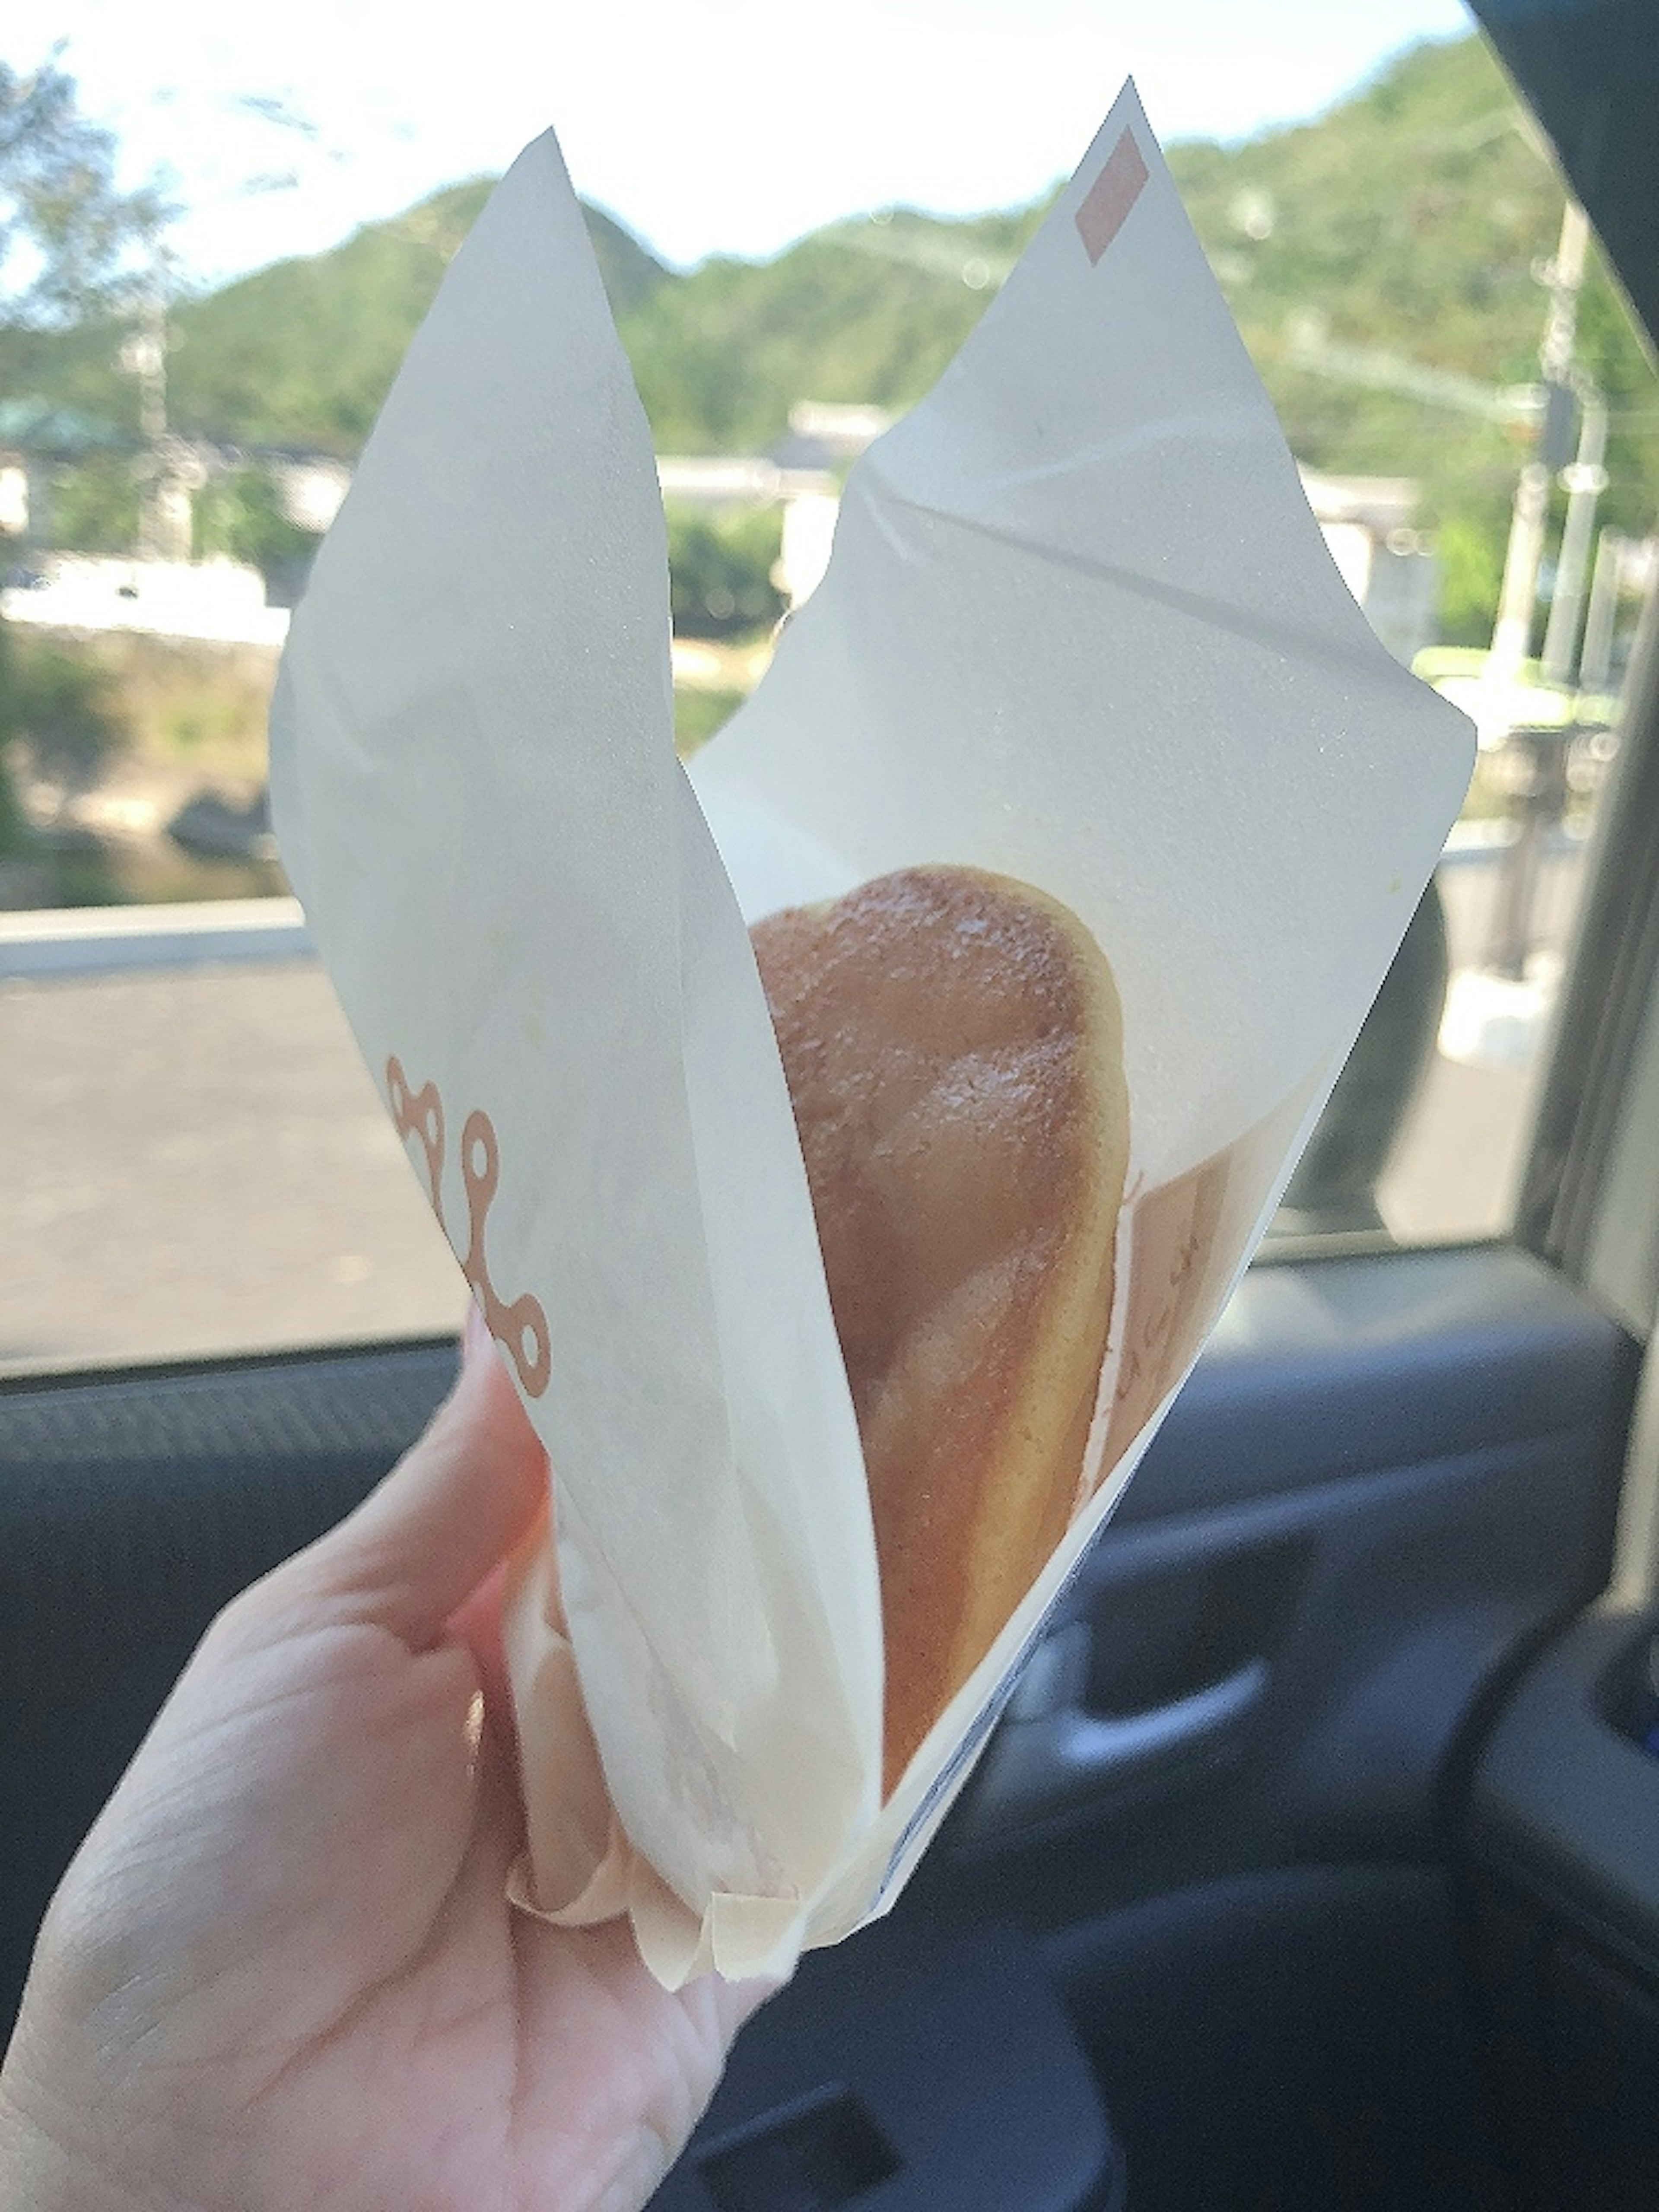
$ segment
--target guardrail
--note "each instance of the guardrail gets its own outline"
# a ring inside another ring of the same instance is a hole
[[[317,957],[297,899],[270,896],[163,905],[0,911],[0,979],[40,980],[207,965],[307,959]],[[1516,836],[1515,824],[1505,821],[1460,823],[1449,842],[1442,864],[1500,862]],[[1548,849],[1568,852],[1582,841],[1558,826]]]
[[[290,897],[273,896],[182,904],[34,910],[0,913],[0,979],[38,980],[205,965],[305,959],[316,957],[298,901]]]

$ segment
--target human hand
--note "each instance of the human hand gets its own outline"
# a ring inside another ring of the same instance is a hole
[[[500,1698],[495,1569],[544,1510],[547,1465],[499,1361],[472,1329],[461,1381],[420,1443],[346,1522],[243,1595],[214,1624],[67,1875],[47,1917],[0,2087],[0,2203],[43,2212],[190,2207],[196,2212],[420,2212],[638,2208],[671,2164],[714,2087],[732,2037],[765,1991],[706,1978],[671,1996],[642,1968],[624,1923],[565,1931],[525,1917],[505,1902],[504,1879],[522,1838],[509,1725]]]

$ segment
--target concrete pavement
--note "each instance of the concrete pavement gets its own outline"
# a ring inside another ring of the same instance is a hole
[[[308,962],[0,983],[0,1369],[151,1361],[444,1331],[458,1327],[466,1296],[454,1261],[430,1216],[319,967]]]

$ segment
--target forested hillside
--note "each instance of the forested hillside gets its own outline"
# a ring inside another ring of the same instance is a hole
[[[1495,599],[1510,499],[1528,434],[1475,413],[1483,393],[1534,380],[1547,298],[1534,271],[1557,246],[1564,201],[1554,168],[1481,41],[1473,38],[1407,53],[1368,88],[1315,122],[1228,149],[1194,143],[1171,149],[1170,164],[1209,257],[1299,459],[1322,469],[1416,477],[1424,487],[1424,522],[1440,530],[1443,559],[1480,599]],[[1578,359],[1608,394],[1612,418],[1604,520],[1645,532],[1659,507],[1659,389],[1628,315],[1593,248],[1578,313]]]
[[[1494,590],[1506,509],[1525,434],[1482,413],[1485,394],[1534,379],[1546,297],[1533,272],[1553,248],[1563,208],[1560,185],[1483,45],[1475,38],[1415,48],[1319,119],[1235,145],[1176,143],[1169,156],[1199,234],[1301,459],[1325,470],[1416,476],[1424,486],[1424,520],[1477,598]],[[764,264],[714,258],[686,273],[667,270],[611,217],[589,210],[590,231],[661,451],[760,451],[781,439],[797,398],[906,406],[929,386],[966,333],[1043,211],[1040,205],[962,222],[894,210],[826,228]],[[246,446],[313,447],[349,456],[364,436],[413,331],[489,188],[484,180],[455,186],[314,259],[285,262],[175,310],[178,345],[169,362],[169,413],[176,429]],[[1659,404],[1651,372],[1598,263],[1580,304],[1580,357],[1608,393],[1613,411],[1606,520],[1646,530],[1659,501]],[[0,397],[37,395],[131,426],[135,395],[112,367],[116,336],[108,327],[49,337],[13,331],[0,347]]]

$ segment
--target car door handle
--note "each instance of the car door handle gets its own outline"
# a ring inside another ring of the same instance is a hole
[[[1064,1812],[1102,1808],[1162,1785],[1221,1753],[1265,1694],[1269,1678],[1267,1662],[1256,1657],[1200,1688],[1156,1705],[1119,1717],[1091,1713],[1074,1694],[1052,1694],[1078,1672],[1078,1650],[1087,1659],[1087,1626],[1078,1622],[1053,1641],[1064,1648],[1052,1657],[1041,1648],[1032,1660],[1037,1679],[1018,1692],[984,1756],[966,1818],[974,1832],[1018,1826]]]

